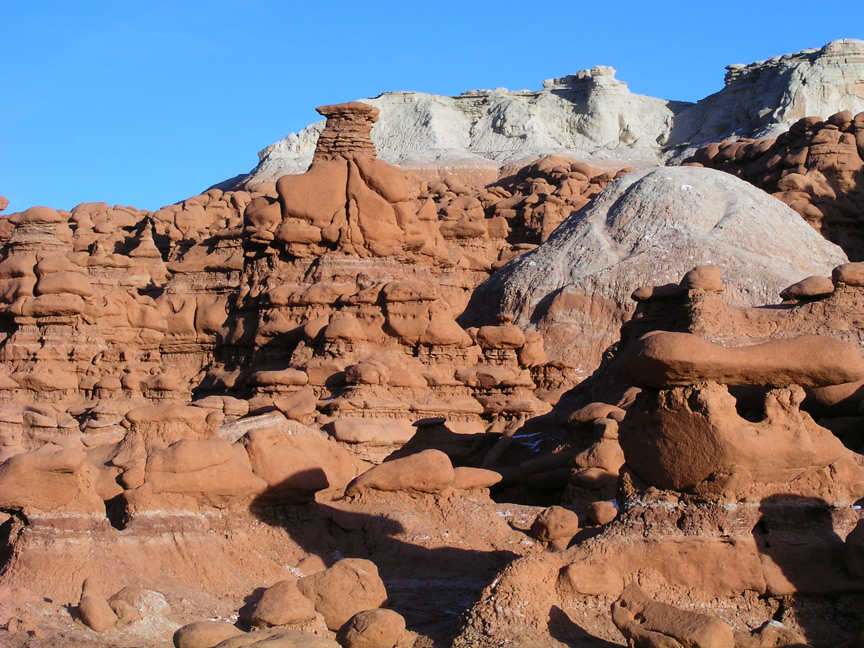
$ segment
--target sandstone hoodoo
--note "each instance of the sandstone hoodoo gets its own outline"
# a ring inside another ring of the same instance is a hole
[[[637,646],[736,648],[832,648],[860,644],[864,588],[864,269],[855,228],[860,181],[861,41],[848,41],[729,69],[724,90],[693,105],[633,95],[607,66],[548,81],[539,92],[481,91],[450,99],[403,93],[318,108],[327,121],[267,150],[254,175],[152,212],[101,202],[61,210],[34,206],[0,218],[0,644],[12,646],[292,646],[358,648]],[[665,156],[691,165],[653,168]]]

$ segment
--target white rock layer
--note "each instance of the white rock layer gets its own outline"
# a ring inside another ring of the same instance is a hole
[[[664,156],[676,155],[706,141],[743,136],[768,136],[784,130],[797,119],[811,115],[826,117],[841,110],[864,111],[864,40],[843,39],[824,46],[746,65],[728,66],[724,89],[694,104],[632,94],[611,68],[600,66],[565,77],[544,82],[542,91],[473,90],[453,98],[412,92],[391,92],[364,101],[381,109],[380,120],[371,133],[380,158],[410,168],[468,167],[497,170],[502,163],[557,153],[609,168],[661,165]],[[308,168],[323,122],[317,122],[259,152],[259,164],[251,173],[228,182],[271,181],[286,173],[301,173]]]

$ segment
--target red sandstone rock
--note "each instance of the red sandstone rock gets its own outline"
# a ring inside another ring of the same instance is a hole
[[[682,610],[669,605],[653,601],[636,585],[629,585],[612,607],[612,621],[630,643],[648,648],[663,648],[677,645],[704,648],[733,648],[735,644],[731,628],[718,619],[707,615]]]
[[[181,494],[207,505],[222,508],[250,498],[266,489],[267,483],[253,474],[252,468],[245,450],[222,439],[214,440],[184,439],[149,455],[145,469],[144,486],[154,494]]]
[[[721,278],[720,268],[710,265],[698,266],[686,273],[679,284],[682,289],[687,290],[695,290],[715,292],[722,292],[726,290]]]
[[[252,626],[259,627],[266,627],[298,624],[315,618],[315,608],[312,602],[300,593],[296,580],[284,580],[276,583],[265,590],[251,612],[249,621]]]
[[[439,450],[429,449],[407,457],[386,462],[363,473],[348,485],[346,494],[351,495],[358,494],[367,489],[386,491],[401,491],[431,493],[438,493],[453,485],[455,477],[454,470],[448,456]]]
[[[35,451],[23,453],[7,458],[0,466],[0,506],[5,509],[89,513],[104,511],[102,501],[96,493],[94,471],[86,461],[86,454],[80,450],[66,449],[47,443]]]
[[[301,593],[314,603],[316,611],[323,615],[329,630],[337,631],[353,616],[360,611],[374,609],[383,605],[387,599],[387,592],[378,574],[378,570],[374,563],[368,560],[348,558],[341,560],[328,569],[300,579],[297,584]]]
[[[843,458],[848,452],[839,440],[798,409],[805,393],[798,387],[770,390],[765,398],[763,419],[754,424],[737,414],[735,400],[724,386],[710,383],[661,391],[645,391],[640,395],[620,425],[620,444],[629,467],[647,483],[660,487],[681,490],[691,488],[714,475],[728,481],[724,490],[731,492],[744,488],[751,482],[766,483],[784,483],[817,471]]]
[[[609,523],[615,519],[618,514],[618,510],[616,506],[613,502],[605,501],[598,501],[590,504],[587,509],[587,515],[593,522],[599,525],[604,525]]]
[[[227,622],[205,620],[191,623],[183,626],[176,631],[173,637],[174,648],[212,648],[225,640],[245,634],[240,630]]]
[[[406,627],[404,618],[395,611],[386,609],[377,609],[362,611],[354,615],[342,626],[337,634],[337,640],[343,648],[396,648],[405,635]]]
[[[835,287],[833,282],[829,277],[810,276],[786,288],[780,293],[780,297],[785,300],[797,300],[819,299],[833,294]]]
[[[832,280],[835,285],[841,284],[859,287],[864,286],[864,262],[856,262],[841,265],[836,267],[832,274]]]
[[[850,382],[864,378],[864,359],[854,346],[833,338],[806,336],[747,347],[725,348],[689,334],[665,332],[655,332],[645,336],[629,348],[618,358],[618,373],[633,384],[650,386],[661,389],[694,384],[709,380],[731,385],[759,384],[777,386],[796,384],[806,387],[817,387]]]
[[[553,506],[545,509],[539,514],[532,524],[531,533],[535,538],[543,542],[551,542],[564,539],[570,540],[579,530],[578,514],[558,506]]]
[[[343,104],[321,106],[315,110],[328,119],[327,125],[319,137],[314,161],[324,161],[345,154],[375,155],[375,148],[371,141],[371,129],[373,124],[378,121],[379,109],[360,102],[352,102]]]
[[[501,482],[503,478],[501,474],[497,472],[480,468],[466,467],[454,467],[454,479],[452,485],[453,489],[463,489],[488,488]]]
[[[864,185],[860,177],[864,147],[860,146],[863,123],[847,119],[849,111],[842,111],[823,121],[812,116],[802,119],[775,139],[760,140],[733,147],[729,142],[705,144],[690,158],[691,162],[732,173],[758,186],[786,203],[826,237],[841,246],[853,261],[860,261],[864,252],[861,236],[856,225]]]
[[[276,503],[307,501],[314,499],[314,493],[328,488],[343,489],[356,474],[351,456],[345,450],[318,431],[295,425],[283,429],[272,427],[250,430],[242,440],[249,457],[253,472],[267,483],[268,489],[258,496],[260,500]]]
[[[82,588],[81,598],[77,608],[81,619],[87,626],[100,633],[110,629],[117,623],[118,617],[111,608],[101,589],[93,579],[89,578],[84,581]]]
[[[268,630],[259,630],[227,639],[218,644],[218,648],[244,648],[248,647],[273,648],[338,648],[339,644],[326,637],[294,629],[273,628]]]

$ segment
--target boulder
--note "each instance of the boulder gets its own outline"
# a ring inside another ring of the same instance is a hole
[[[499,483],[503,480],[502,474],[496,471],[479,468],[460,466],[453,469],[454,473],[453,488],[464,490],[482,488],[489,488]]]
[[[552,506],[543,510],[535,519],[531,526],[531,535],[542,542],[553,542],[559,540],[569,540],[579,531],[579,516],[574,512],[559,506]]]
[[[218,644],[215,648],[251,648],[255,647],[262,648],[339,648],[339,644],[326,637],[294,629],[273,628],[268,630],[258,630],[227,639]]]
[[[302,594],[313,602],[316,611],[322,614],[329,629],[336,632],[356,613],[380,607],[387,602],[387,592],[374,563],[364,559],[346,558],[337,562],[326,570],[301,578],[296,585]]]
[[[735,648],[735,643],[732,629],[719,619],[703,614],[683,610],[667,604],[655,602],[645,594],[638,585],[632,584],[625,588],[621,595],[612,606],[612,621],[629,644],[643,648],[671,648],[675,646],[684,646],[692,648]]]
[[[144,482],[152,493],[180,494],[190,497],[204,505],[224,508],[262,492],[267,488],[267,483],[254,474],[247,454],[242,447],[221,439],[184,439],[151,454],[147,460]]]
[[[336,637],[339,644],[344,648],[396,648],[406,633],[406,626],[404,618],[395,611],[386,609],[363,610],[351,617],[339,630]]]
[[[383,491],[402,491],[426,493],[438,493],[453,485],[455,477],[454,470],[449,457],[444,453],[435,449],[428,449],[406,457],[386,462],[372,468],[360,475],[349,484],[346,490],[346,495],[355,495],[367,489]]]
[[[122,622],[127,623],[139,621],[146,618],[164,617],[171,611],[166,599],[161,593],[133,586],[126,586],[108,598],[108,604]]]
[[[260,502],[280,503],[312,501],[315,492],[327,489],[344,489],[355,475],[355,462],[350,453],[320,431],[292,422],[285,421],[278,425],[268,426],[250,430],[241,441],[249,456],[253,472],[267,483],[267,490],[258,497]]]
[[[784,300],[800,301],[820,299],[833,294],[835,287],[833,282],[830,277],[816,276],[810,276],[786,288],[780,293],[780,297]]]
[[[118,617],[112,609],[98,584],[91,577],[83,582],[81,598],[77,610],[82,621],[93,630],[100,633],[110,629],[117,623]]]
[[[612,501],[598,501],[590,503],[586,510],[587,514],[590,520],[599,525],[604,525],[609,523],[617,517],[618,513],[618,508]]]
[[[181,627],[173,634],[173,641],[175,648],[212,648],[233,637],[244,635],[242,631],[230,623],[219,621],[204,620],[191,623]]]
[[[297,624],[314,619],[316,614],[315,607],[312,602],[301,593],[297,586],[297,580],[284,580],[276,583],[265,590],[257,603],[253,606],[249,619],[250,625],[257,627],[268,627]]]

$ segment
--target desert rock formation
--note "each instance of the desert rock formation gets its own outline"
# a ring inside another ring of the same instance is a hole
[[[843,262],[843,252],[820,237],[793,211],[749,185],[723,174],[704,169],[668,167],[631,172],[605,188],[589,206],[569,217],[541,248],[528,252],[506,265],[475,292],[463,318],[465,322],[480,323],[489,317],[487,304],[500,304],[501,311],[513,314],[517,323],[537,330],[545,341],[549,358],[570,364],[584,378],[598,364],[603,352],[615,341],[621,324],[632,314],[631,292],[641,282],[660,285],[675,282],[689,269],[700,264],[748,268],[748,273],[732,274],[724,285],[730,304],[751,305],[775,302],[781,289],[809,275],[829,273],[830,267]]]
[[[677,154],[677,150],[728,137],[774,137],[797,120],[812,115],[829,115],[845,109],[857,113],[864,109],[860,83],[864,60],[864,41],[843,38],[823,46],[748,64],[729,65],[722,90],[694,103],[662,99],[632,94],[609,66],[599,66],[564,77],[544,81],[541,91],[474,90],[452,97],[398,91],[362,101],[381,109],[381,120],[372,137],[382,159],[390,163],[419,169],[466,168],[489,181],[503,162],[561,153],[610,168],[656,166],[664,153]],[[323,122],[317,122],[259,152],[259,165],[246,176],[240,176],[243,182],[272,181],[286,173],[303,173],[310,163]]]
[[[816,108],[812,95],[848,103],[861,62],[859,41],[838,41],[822,48],[730,70],[726,90],[692,107],[631,95],[606,67],[555,80],[539,93],[475,92],[449,101],[403,93],[372,102],[322,106],[327,124],[301,137],[316,150],[299,173],[206,192],[154,212],[90,202],[68,211],[35,206],[0,219],[0,643],[12,646],[292,646],[362,648],[625,645],[776,648],[852,646],[863,635],[864,529],[860,506],[864,492],[864,264],[857,260],[854,208],[860,171],[856,118],[843,111],[823,122],[806,119],[775,140],[714,144],[696,153],[696,162],[787,187],[776,196],[715,169],[677,167],[632,171],[619,160],[603,169],[558,153],[498,168],[503,160],[581,147],[657,155],[664,146],[734,129],[755,135]],[[404,138],[396,112],[428,124],[415,133],[425,161],[448,160],[455,149],[494,174],[416,174],[390,163]],[[786,171],[752,169],[766,154]],[[773,113],[750,110],[768,96]],[[819,231],[847,247],[853,262]]]
[[[742,139],[712,143],[699,148],[685,164],[711,167],[731,173],[748,181],[786,203],[826,238],[841,246],[853,261],[864,259],[864,244],[860,232],[860,215],[864,197],[862,178],[864,151],[864,111],[855,115],[849,110],[832,114],[824,120],[813,116],[804,117],[773,139]]]

